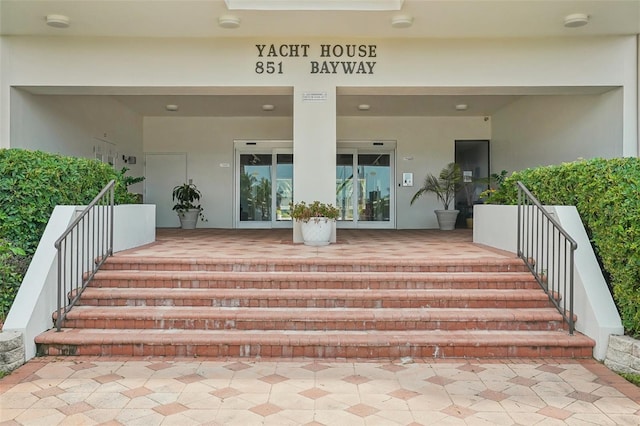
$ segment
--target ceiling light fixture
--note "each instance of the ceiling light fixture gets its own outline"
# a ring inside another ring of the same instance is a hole
[[[466,104],[457,104],[455,107],[456,110],[459,111],[466,111],[468,109],[468,105]]]
[[[240,25],[240,18],[234,15],[223,15],[219,17],[218,22],[219,26],[226,29],[234,29],[239,27]]]
[[[391,26],[396,29],[405,28],[412,26],[413,21],[413,17],[408,15],[395,15],[391,20]]]
[[[169,111],[173,112],[178,110],[178,105],[173,104],[169,104],[165,107],[167,111]]]
[[[275,106],[271,104],[266,104],[262,105],[262,110],[265,111],[273,111],[275,108]]]
[[[69,17],[62,15],[56,14],[46,15],[46,24],[51,27],[58,28],[68,28],[70,20]]]
[[[568,28],[575,28],[584,26],[589,23],[589,15],[582,13],[576,13],[568,15],[564,18],[564,26]]]
[[[366,111],[370,110],[370,105],[368,104],[361,104],[357,106],[360,111]]]

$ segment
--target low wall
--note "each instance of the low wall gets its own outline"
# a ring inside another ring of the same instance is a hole
[[[36,353],[35,336],[53,327],[52,313],[57,309],[57,252],[53,244],[84,207],[78,206],[56,206],[51,216],[4,324],[2,334],[9,332],[17,332],[23,336],[24,357],[25,361],[34,357]],[[114,252],[143,245],[155,241],[155,205],[121,205],[114,208]]]
[[[22,333],[16,331],[6,332],[0,332],[0,372],[7,373],[12,371],[25,363],[25,353],[24,342]]]
[[[627,373],[640,374],[640,341],[627,336],[612,336],[610,338],[609,344],[604,364],[613,371],[620,373]]]
[[[585,230],[574,206],[545,206],[555,217],[561,225],[576,241],[578,245],[575,255],[574,284],[574,312],[577,316],[576,329],[596,341],[593,353],[594,358],[601,360],[605,359],[610,335],[624,335],[622,323]],[[517,206],[487,205],[475,205],[474,210],[474,242],[517,253]]]

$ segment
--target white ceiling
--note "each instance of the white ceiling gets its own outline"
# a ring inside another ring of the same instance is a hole
[[[551,37],[636,34],[640,33],[640,0],[483,0],[404,0],[399,11],[283,11],[229,10],[223,0],[0,0],[0,35],[92,37],[299,37],[386,38],[500,38]],[[121,102],[145,116],[168,115],[212,116],[249,115],[292,116],[291,88],[269,88],[246,90],[239,88],[177,88],[160,90],[156,88],[31,88],[25,89],[37,94],[89,94],[114,96]],[[419,93],[412,89],[350,88],[338,92],[338,115],[490,115],[498,109],[524,95],[543,94],[544,90],[520,88],[500,92],[461,88],[425,89]],[[590,16],[590,24],[579,28],[564,28],[562,18],[571,13],[584,13]],[[51,28],[44,23],[47,14],[61,14],[70,17],[70,27],[65,29]],[[240,18],[240,28],[224,29],[217,25],[218,16],[232,14]],[[409,28],[395,29],[390,26],[391,18],[399,14],[413,16],[413,25]],[[601,93],[611,88],[581,88],[582,93]],[[168,104],[179,104],[178,112],[169,113],[163,107]],[[469,104],[466,112],[455,112],[455,104]],[[272,104],[277,107],[271,112],[261,111],[262,104]],[[357,111],[358,104],[369,104],[372,108],[367,112]]]

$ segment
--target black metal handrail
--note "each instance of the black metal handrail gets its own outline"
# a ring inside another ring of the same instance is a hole
[[[93,278],[100,267],[113,252],[114,187],[116,182],[112,179],[93,200],[67,228],[54,244],[57,251],[58,276],[57,313],[55,324],[58,332],[60,331],[66,315],[78,300],[82,292]]]
[[[518,225],[517,244],[518,256],[522,258],[529,269],[568,324],[569,334],[573,334],[575,329],[574,310],[574,257],[577,243],[562,227],[559,223],[543,206],[527,188],[522,182],[517,182],[518,194]]]

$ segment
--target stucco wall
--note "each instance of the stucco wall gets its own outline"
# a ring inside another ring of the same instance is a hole
[[[107,146],[112,146],[116,156],[115,166],[118,170],[125,166],[130,169],[129,174],[133,176],[143,175],[142,117],[109,96],[74,96],[34,95],[23,90],[11,89],[11,147],[58,153],[65,155],[91,158],[95,156],[94,148],[99,147],[106,153]],[[122,159],[123,155],[137,157],[136,164],[126,164]],[[138,184],[130,188],[131,192],[142,193],[142,185]]]
[[[526,96],[500,110],[492,116],[492,141],[493,169],[510,171],[586,158],[600,157],[611,158],[634,154],[630,146],[625,150],[622,143],[623,123],[622,117],[623,99],[623,89],[615,89],[600,95],[558,96]]]

